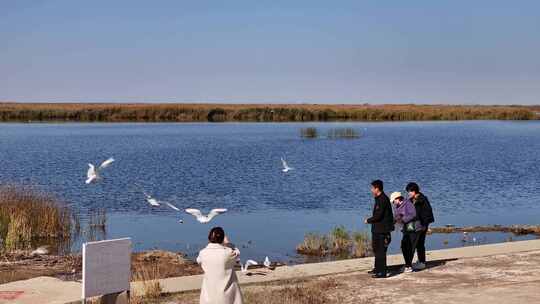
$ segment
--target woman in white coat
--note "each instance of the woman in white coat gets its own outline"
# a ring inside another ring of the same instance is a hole
[[[240,253],[237,248],[233,248],[229,244],[224,231],[221,227],[215,227],[210,230],[208,238],[210,243],[198,253],[197,261],[201,266],[204,272],[203,280],[201,289],[200,300],[200,304],[242,304],[243,300],[242,295],[234,268],[237,259]]]

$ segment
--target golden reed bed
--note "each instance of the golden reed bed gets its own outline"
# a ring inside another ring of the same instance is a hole
[[[540,106],[476,106],[454,105],[371,105],[365,104],[361,105],[297,104],[206,104],[156,103],[13,103],[5,102],[0,104],[0,122],[37,122],[46,121],[69,122],[224,122],[293,122],[316,121],[418,121],[441,120],[529,120],[540,119]]]

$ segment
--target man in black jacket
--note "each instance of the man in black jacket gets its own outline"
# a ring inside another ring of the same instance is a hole
[[[365,223],[371,224],[372,240],[372,247],[375,257],[375,264],[374,273],[372,277],[377,278],[385,278],[387,275],[387,263],[386,259],[387,249],[391,241],[391,233],[394,229],[394,222],[391,203],[383,190],[383,182],[380,180],[376,180],[371,183],[371,191],[375,199],[372,217],[365,220]]]
[[[425,242],[428,229],[430,224],[434,222],[434,217],[431,205],[427,197],[422,193],[420,191],[418,184],[411,182],[406,186],[406,190],[409,194],[409,196],[412,200],[416,209],[417,217],[422,227],[422,230],[418,232],[418,236],[416,246],[418,261],[413,267],[417,270],[421,270],[425,268],[426,259],[426,255]]]

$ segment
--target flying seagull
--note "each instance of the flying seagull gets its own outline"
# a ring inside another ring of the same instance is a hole
[[[160,204],[164,204],[166,205],[172,209],[176,211],[180,211],[181,210],[169,202],[163,201],[159,201],[147,193],[145,192],[143,192],[143,193],[146,197],[147,202],[151,205],[156,207],[162,205]]]
[[[174,210],[177,211],[181,211],[181,210],[172,204],[168,202],[162,202],[164,203],[169,207]]]
[[[146,196],[146,200],[150,205],[155,206],[160,206],[160,202],[156,199],[151,196],[145,192],[142,193]]]
[[[92,164],[88,163],[89,168],[87,172],[87,179],[84,183],[89,184],[100,179],[100,175],[99,174],[102,169],[108,167],[113,161],[114,163],[114,159],[111,157],[103,162],[96,170],[95,166]]]
[[[191,208],[185,210],[185,212],[186,212],[196,217],[197,221],[201,223],[207,223],[209,222],[216,216],[227,211],[227,209],[221,208],[216,209],[212,209],[206,216],[202,214],[200,210]]]
[[[286,172],[285,173],[291,170],[293,170],[293,168],[289,166],[285,159],[283,158],[281,158],[282,163],[283,167],[282,172]]]
[[[245,264],[245,266],[240,263],[241,268],[241,272],[244,273],[246,273],[250,265],[251,266],[258,265],[258,263],[256,261],[252,260],[247,260]]]

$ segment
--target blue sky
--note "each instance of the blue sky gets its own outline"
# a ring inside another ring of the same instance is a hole
[[[14,101],[137,102],[365,103],[533,104],[540,104],[540,1],[427,1],[193,1],[18,1],[0,0],[0,100]]]

